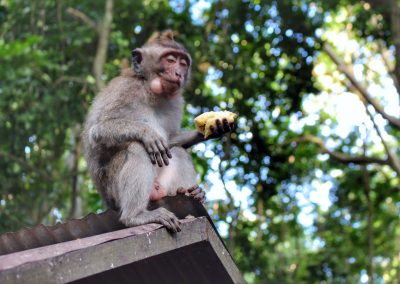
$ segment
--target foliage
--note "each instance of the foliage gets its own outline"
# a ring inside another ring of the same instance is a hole
[[[348,66],[356,68],[357,78],[372,91],[394,89],[396,77],[391,70],[396,70],[396,25],[387,11],[373,1],[318,1],[298,0],[170,1],[163,0],[151,1],[106,0],[113,2],[113,17],[101,79],[108,82],[130,61],[130,50],[144,43],[153,31],[169,28],[179,31],[180,39],[191,52],[194,63],[191,83],[186,93],[187,111],[183,124],[187,128],[193,127],[193,117],[205,111],[227,109],[240,115],[235,133],[223,139],[195,147],[192,154],[203,185],[227,198],[212,199],[207,204],[212,216],[248,283],[355,283],[363,280],[367,274],[377,280],[399,284],[399,213],[400,201],[398,171],[388,160],[388,155],[370,119],[381,121],[379,127],[393,152],[399,156],[399,130],[383,119],[372,107],[369,119],[355,89],[325,49],[327,41]],[[40,223],[49,224],[102,209],[102,204],[88,176],[81,149],[80,128],[98,87],[93,70],[100,43],[100,30],[104,28],[105,1],[43,1],[1,0],[0,5],[0,163],[2,170],[0,174],[0,231],[4,232]],[[331,101],[343,95],[354,98],[366,118],[342,135],[339,111]],[[380,158],[384,163],[346,162],[343,157]],[[330,192],[330,206],[326,207],[312,196],[325,190]],[[371,68],[371,61],[384,63],[384,54],[389,60],[388,72]],[[358,47],[347,51],[332,35]],[[373,94],[374,98],[387,108],[389,99]]]

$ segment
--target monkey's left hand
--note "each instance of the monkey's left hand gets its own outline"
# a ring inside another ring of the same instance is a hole
[[[234,125],[233,121],[232,123],[229,123],[227,119],[225,118],[221,121],[220,119],[216,119],[215,121],[215,125],[216,126],[212,125],[210,127],[211,134],[206,138],[214,139],[212,138],[217,138],[221,137],[227,133],[231,132],[233,129]]]
[[[196,117],[194,121],[197,129],[201,134],[203,134],[205,139],[214,138],[218,138],[225,134],[229,132],[233,129],[234,122],[237,116],[238,115],[234,113],[229,111],[219,111],[215,112],[210,110],[210,112],[206,112]]]
[[[168,159],[172,158],[171,152],[170,151],[167,145],[168,145],[164,138],[154,133],[149,131],[142,137],[142,141],[146,150],[148,153],[150,157],[151,162],[155,165],[157,163],[160,168],[164,165],[168,167],[169,163]]]

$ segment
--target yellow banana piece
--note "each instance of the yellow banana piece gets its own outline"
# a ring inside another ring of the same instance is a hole
[[[233,123],[235,120],[237,116],[238,115],[234,113],[229,111],[222,111],[216,112],[212,111],[210,112],[206,112],[196,117],[194,121],[196,126],[197,130],[204,135],[205,138],[212,134],[210,128],[212,125],[215,129],[217,127],[216,122],[218,120],[222,121],[223,119],[227,119],[228,123]]]

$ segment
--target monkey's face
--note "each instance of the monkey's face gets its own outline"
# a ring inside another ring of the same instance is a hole
[[[145,80],[149,84],[151,92],[157,95],[161,95],[167,97],[172,97],[180,93],[180,92],[184,87],[189,76],[190,72],[191,59],[189,54],[184,51],[185,50],[170,47],[166,47],[158,45],[152,45],[145,47],[136,49],[132,51],[132,56],[133,68],[136,74]]]
[[[184,87],[188,76],[190,64],[190,60],[186,54],[182,52],[178,51],[170,51],[161,55],[159,62],[159,71],[157,72],[158,76],[151,81],[150,85],[152,93],[169,96],[172,96],[178,93],[178,91]]]

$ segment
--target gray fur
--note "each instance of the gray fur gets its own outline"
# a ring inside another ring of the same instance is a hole
[[[184,102],[180,90],[178,95],[172,98],[154,95],[150,90],[148,85],[149,79],[145,80],[138,78],[132,70],[126,70],[118,77],[112,80],[105,89],[98,94],[93,103],[87,118],[83,135],[84,139],[85,153],[89,170],[96,186],[109,207],[120,209],[120,219],[125,225],[130,226],[154,222],[160,223],[175,231],[179,229],[179,223],[175,216],[165,209],[159,209],[152,211],[147,210],[149,199],[155,180],[172,167],[176,167],[178,175],[169,178],[168,187],[168,195],[175,195],[179,187],[189,188],[196,185],[196,174],[189,154],[185,149],[178,147],[171,149],[172,158],[170,166],[159,167],[151,163],[149,156],[144,147],[144,142],[156,139],[162,139],[167,144],[180,130]]]

